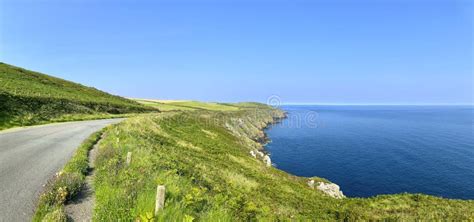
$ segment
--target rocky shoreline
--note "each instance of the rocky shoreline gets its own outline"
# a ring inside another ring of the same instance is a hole
[[[265,148],[266,145],[271,142],[271,140],[266,132],[271,126],[279,123],[288,117],[288,113],[280,110],[283,114],[280,116],[273,116],[273,121],[269,123],[261,129],[262,137],[261,137],[255,141],[262,145],[260,150],[257,149],[250,151],[250,155],[254,157],[254,158],[258,158],[262,160],[268,167],[272,166],[271,157],[270,159],[270,154]],[[308,186],[312,189],[316,189],[324,193],[329,196],[337,199],[341,199],[346,197],[340,189],[340,186],[334,183],[327,182],[315,182],[315,180],[309,177],[307,182]]]
[[[282,110],[272,108],[270,109],[257,109],[252,112],[244,113],[238,117],[228,119],[225,123],[225,127],[235,135],[240,138],[242,138],[242,142],[253,148],[249,152],[248,150],[250,156],[261,161],[268,167],[272,167],[273,165],[269,152],[264,148],[271,140],[266,132],[271,126],[279,123],[286,118],[288,118],[288,113]],[[315,189],[331,197],[339,199],[345,197],[337,184],[332,183],[322,179],[315,181],[314,178],[305,178],[307,184],[309,189]]]
[[[282,122],[282,121],[288,117],[288,116],[287,112],[281,111],[283,112],[282,116],[274,116],[272,121],[271,122],[266,124],[263,128],[260,129],[262,133],[262,136],[256,139],[256,142],[262,145],[262,151],[266,152],[265,151],[265,149],[263,147],[267,145],[267,144],[271,142],[271,140],[266,132],[270,127],[277,124]]]

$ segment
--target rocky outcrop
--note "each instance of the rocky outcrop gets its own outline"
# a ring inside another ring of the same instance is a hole
[[[279,122],[281,119],[286,118],[286,114],[284,111],[270,107],[264,107],[266,108],[252,109],[248,110],[240,114],[240,116],[230,118],[226,119],[224,124],[227,129],[233,134],[238,137],[241,138],[241,142],[253,148],[249,153],[251,156],[264,162],[267,167],[272,167],[272,162],[270,156],[262,151],[265,144],[269,142],[268,138],[264,131],[269,125]]]
[[[253,151],[250,151],[251,156],[255,158],[257,158],[255,151],[251,150]]]
[[[262,161],[266,164],[267,167],[271,167],[272,166],[272,162],[270,156],[268,154],[264,154],[263,152],[256,149],[251,151],[250,150],[250,155],[253,157]]]
[[[255,150],[255,152],[258,157],[263,159],[265,155],[264,153],[258,150]]]
[[[343,193],[338,185],[333,183],[317,182],[317,183],[313,180],[309,180],[307,185],[314,189],[315,188],[321,191],[327,195],[334,198],[339,199],[345,198],[344,194]]]
[[[269,141],[264,131],[269,125],[279,122],[282,119],[286,117],[286,113],[282,110],[276,109],[269,107],[264,107],[266,108],[250,109],[245,111],[239,114],[239,116],[233,117],[226,119],[224,124],[227,129],[235,135],[243,139],[243,142],[255,148],[260,149],[265,144]]]
[[[267,167],[271,167],[272,166],[272,162],[269,156],[270,155],[265,155],[263,159],[263,160],[265,163]]]

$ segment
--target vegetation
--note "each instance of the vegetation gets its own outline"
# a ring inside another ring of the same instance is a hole
[[[61,172],[51,179],[40,197],[33,221],[67,221],[63,205],[77,195],[85,183],[85,176],[88,170],[88,151],[102,138],[95,165],[96,171],[94,182],[96,200],[94,219],[98,221],[269,221],[307,220],[328,221],[340,220],[349,221],[369,220],[408,221],[426,220],[445,221],[474,221],[474,201],[445,199],[421,194],[382,195],[370,198],[356,198],[334,199],[308,186],[308,178],[297,177],[265,165],[261,160],[250,155],[250,151],[262,148],[262,143],[266,141],[263,128],[285,116],[282,111],[257,103],[244,103],[232,104],[186,101],[130,100],[102,92],[98,90],[49,76],[0,63],[0,129],[50,122],[118,116],[129,116],[133,113],[143,113],[160,109],[168,112],[137,115],[93,135],[80,146],[74,156]],[[158,215],[154,215],[155,198],[157,185],[166,185],[166,196],[165,207]],[[124,164],[128,152],[132,152],[131,165]],[[329,182],[322,178],[312,177],[316,181]]]
[[[263,136],[262,130],[266,125],[283,116],[283,113],[263,105],[252,103],[232,104],[238,111],[213,111],[202,109],[196,110],[143,115],[129,119],[108,129],[99,149],[96,164],[95,186],[96,190],[96,205],[94,217],[98,221],[246,221],[309,220],[324,221],[345,220],[349,221],[364,220],[414,221],[419,220],[437,220],[458,221],[474,219],[474,201],[452,200],[419,194],[383,195],[371,198],[353,198],[337,199],[331,198],[307,185],[308,178],[297,177],[267,166],[248,153],[255,148],[260,149]],[[166,198],[165,207],[158,215],[154,216],[155,195],[157,185],[166,185]],[[128,152],[133,152],[131,166],[124,164]],[[320,178],[314,178],[318,181],[327,181]]]
[[[200,110],[223,111],[236,111],[240,109],[240,107],[232,104],[220,103],[208,103],[196,101],[176,101],[156,100],[136,99],[136,101],[142,104],[153,107],[157,108],[162,111],[191,111]]]
[[[129,113],[138,113],[152,111],[157,111],[155,109],[121,97],[108,94],[99,90],[39,73],[12,66],[4,63],[0,63],[0,130],[16,126],[23,126],[63,121],[89,119],[108,118]]]
[[[64,211],[64,204],[69,200],[79,193],[85,183],[85,178],[89,169],[88,158],[88,153],[98,141],[101,137],[103,130],[92,135],[79,147],[74,155],[61,172],[57,173],[48,183],[39,199],[37,208],[34,216],[33,221],[66,221],[66,215]]]

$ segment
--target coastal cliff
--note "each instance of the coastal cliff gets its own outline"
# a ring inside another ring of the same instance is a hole
[[[281,121],[285,118],[287,118],[287,113],[280,109],[273,108],[259,109],[258,108],[254,110],[248,110],[247,112],[243,113],[241,117],[236,117],[228,119],[225,124],[226,128],[242,140],[246,140],[250,146],[255,148],[250,151],[249,154],[256,159],[261,160],[267,167],[271,167],[272,163],[270,155],[264,148],[266,143],[270,142],[270,140],[265,132],[268,127]],[[308,186],[313,189],[320,191],[329,196],[335,198],[340,199],[345,197],[339,186],[326,180],[323,180],[316,177],[313,179],[308,177]]]
[[[326,179],[314,177],[310,178],[298,177],[274,168],[262,150],[265,140],[264,128],[284,117],[284,112],[259,104],[234,104],[238,111],[213,111],[199,110],[146,115],[128,119],[118,125],[108,128],[98,151],[96,163],[96,175],[94,183],[96,190],[96,205],[94,218],[98,220],[146,221],[151,218],[156,221],[193,221],[254,221],[303,220],[332,221],[345,220],[349,221],[364,220],[436,220],[445,219],[458,221],[474,219],[474,201],[450,200],[426,195],[414,194],[383,195],[371,198],[341,198],[343,194]],[[155,204],[156,188],[159,184],[166,186],[166,197],[165,206],[158,215],[153,214]],[[128,152],[133,153],[130,166],[126,164]]]
[[[246,110],[233,117],[231,117],[226,120],[224,126],[229,130],[236,136],[248,141],[254,141],[249,143],[253,147],[257,148],[261,150],[266,143],[270,141],[265,132],[265,130],[271,125],[277,123],[288,116],[284,111],[279,109],[266,107],[265,109],[260,107],[256,107],[253,109]]]

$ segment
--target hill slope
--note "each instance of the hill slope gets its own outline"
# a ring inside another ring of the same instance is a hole
[[[23,126],[58,121],[97,118],[110,116],[112,114],[121,114],[143,112],[156,110],[133,101],[106,93],[96,89],[36,72],[31,71],[3,63],[0,63],[0,130],[15,126]]]

